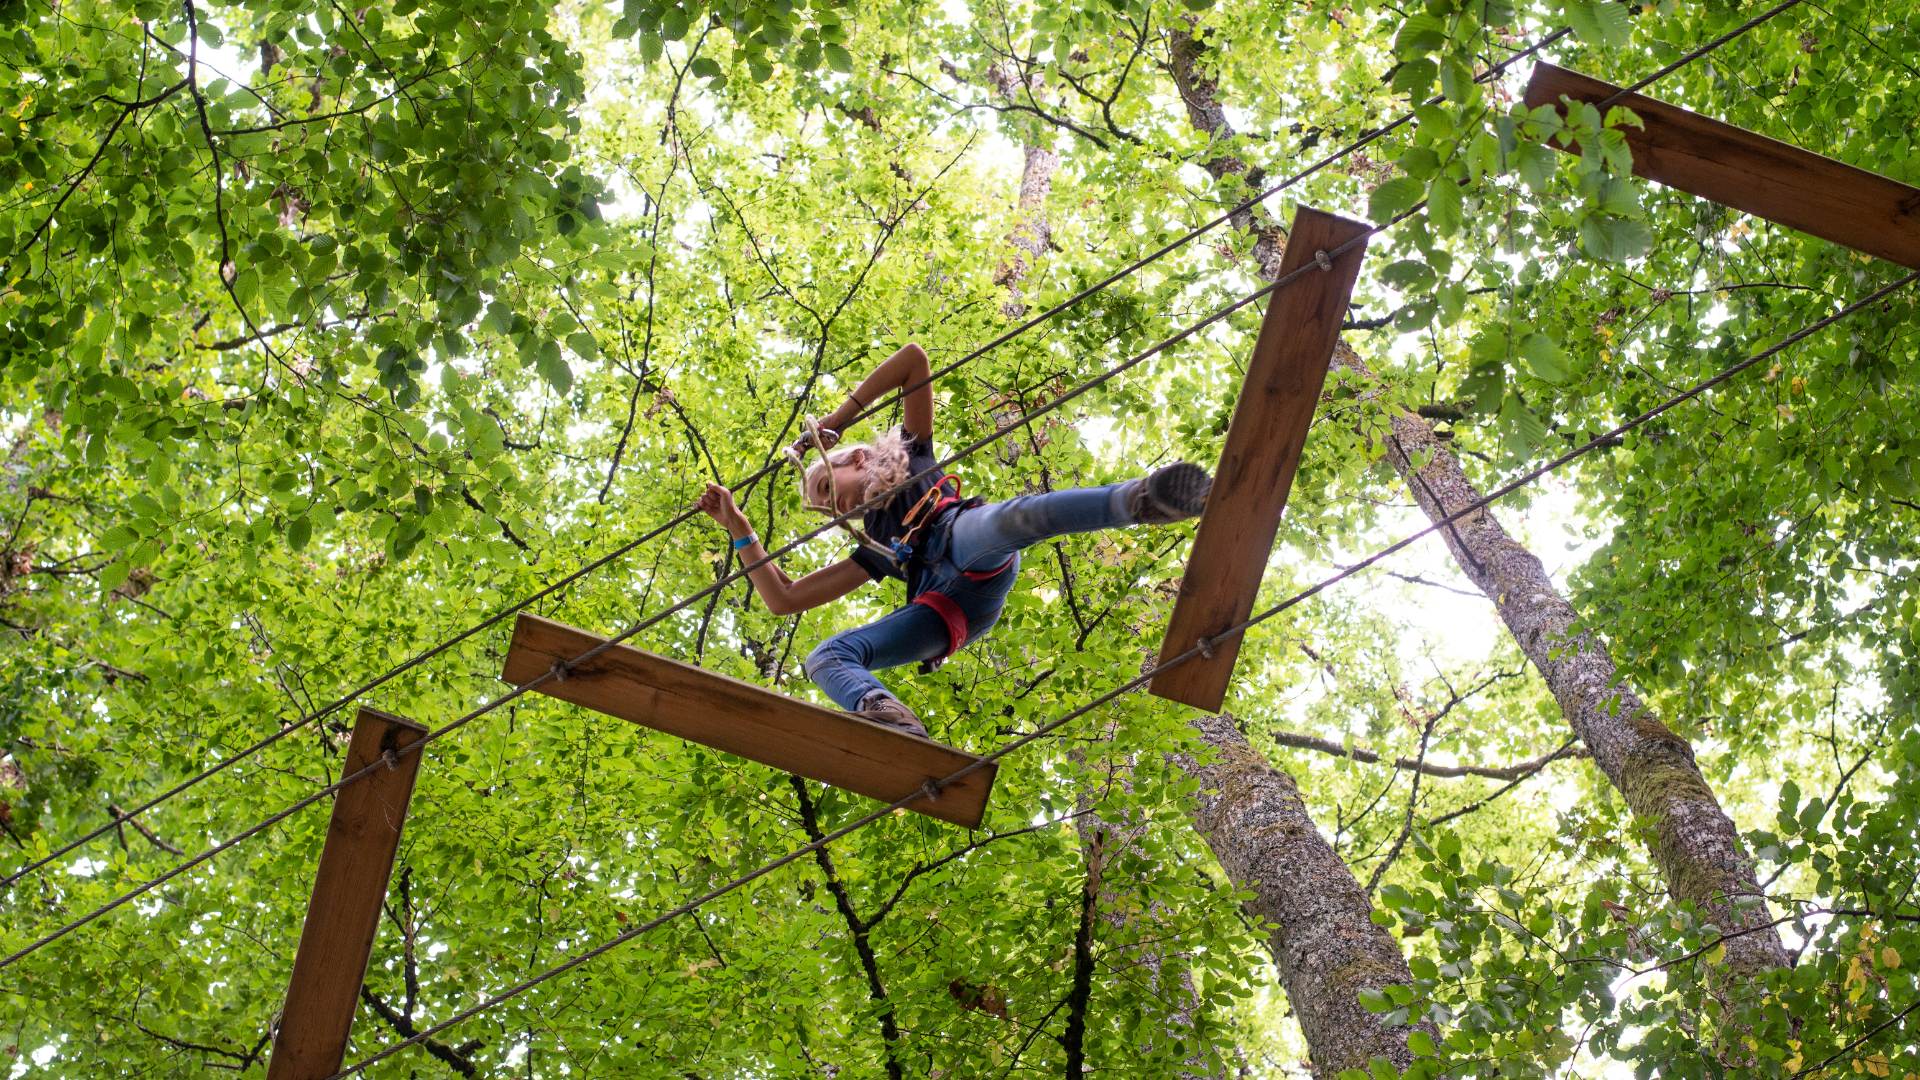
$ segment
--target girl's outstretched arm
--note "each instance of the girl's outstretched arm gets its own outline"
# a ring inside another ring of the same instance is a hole
[[[854,417],[892,391],[905,387],[913,387],[905,396],[903,426],[910,435],[929,439],[933,436],[934,418],[934,401],[929,360],[923,348],[910,342],[880,364],[851,394],[848,401],[819,421],[822,426],[841,433]]]
[[[791,579],[770,559],[748,571],[749,580],[771,613],[778,615],[794,614],[824,604],[848,594],[870,579],[865,569],[849,557],[796,580]],[[711,482],[699,500],[699,508],[721,524],[735,541],[748,540],[745,544],[736,544],[735,549],[746,566],[767,559],[767,551],[758,539],[727,488]]]

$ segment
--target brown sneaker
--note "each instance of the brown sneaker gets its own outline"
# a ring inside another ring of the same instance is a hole
[[[928,738],[928,732],[924,725],[912,711],[895,697],[882,691],[872,691],[862,700],[860,709],[852,710],[850,714],[923,738]]]
[[[1197,516],[1204,510],[1213,480],[1200,466],[1187,462],[1177,462],[1155,470],[1146,477],[1132,482],[1127,499],[1127,508],[1136,522],[1143,524],[1166,524]]]

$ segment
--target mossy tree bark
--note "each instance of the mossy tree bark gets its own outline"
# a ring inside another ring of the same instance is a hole
[[[1023,143],[1023,168],[1018,200],[1021,217],[1006,238],[1012,250],[996,270],[995,281],[1007,289],[1008,297],[1002,304],[1002,311],[1010,318],[1018,319],[1026,315],[1028,307],[1023,297],[1022,282],[1032,268],[1051,246],[1051,227],[1046,208],[1053,176],[1060,162],[1060,155],[1046,135],[1046,129],[1038,129],[1034,135]],[[1014,101],[1022,77],[1015,65],[1004,63],[989,69],[987,76],[996,94],[1006,101]]]
[[[1413,1062],[1406,1038],[1416,1029],[1438,1038],[1431,1024],[1395,1025],[1360,1005],[1361,992],[1412,983],[1410,969],[1395,940],[1371,919],[1371,901],[1352,873],[1315,826],[1295,781],[1252,747],[1229,714],[1194,720],[1193,727],[1214,753],[1210,761],[1181,756],[1176,762],[1202,783],[1190,816],[1234,884],[1254,892],[1247,908],[1270,928],[1269,943],[1288,1000],[1305,1036],[1315,1077],[1332,1077],[1381,1057],[1403,1069]]]
[[[1741,838],[1699,771],[1689,742],[1658,720],[1633,687],[1623,684],[1603,641],[1579,620],[1535,556],[1509,535],[1490,511],[1483,509],[1441,531],[1459,566],[1492,603],[1527,657],[1541,673],[1569,724],[1633,812],[1651,825],[1653,858],[1674,898],[1694,903],[1724,935],[1728,970],[1750,972],[1785,966],[1789,961]],[[1438,522],[1481,497],[1455,457],[1424,418],[1396,408],[1393,412],[1387,457],[1430,518]],[[1169,35],[1170,66],[1192,124],[1218,144],[1234,136],[1204,68],[1206,45],[1178,26]],[[1275,277],[1285,240],[1275,242],[1276,225],[1263,213],[1251,212],[1234,223],[1257,236],[1254,254],[1266,276]],[[1204,164],[1216,179],[1248,174],[1248,165],[1227,153],[1215,153]],[[1335,348],[1334,363],[1370,381],[1376,378],[1362,358],[1343,342]]]

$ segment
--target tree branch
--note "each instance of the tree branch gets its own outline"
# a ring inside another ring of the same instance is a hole
[[[1267,733],[1278,744],[1295,749],[1309,750],[1371,764],[1389,764],[1395,768],[1440,778],[1482,777],[1499,780],[1513,780],[1525,778],[1555,760],[1565,757],[1575,758],[1587,756],[1584,750],[1557,750],[1528,761],[1508,766],[1460,765],[1440,765],[1405,757],[1396,757],[1389,761],[1374,751],[1357,747],[1348,747],[1330,740],[1299,733],[1276,729]]]
[[[123,103],[111,98],[106,99],[122,106],[122,112],[115,118],[90,159],[68,184],[54,206],[8,263],[10,271],[12,260],[33,247],[43,236],[67,201],[92,173],[104,155],[121,126],[135,113],[162,103],[189,85],[189,79],[183,79],[150,98]]]
[[[503,536],[523,552],[531,552],[531,548],[527,541],[517,535],[511,527],[503,518],[491,514],[476,498],[468,485],[463,484],[461,488],[462,499],[470,508],[490,518],[499,528]]]
[[[1087,1008],[1090,1001],[1094,960],[1092,946],[1098,902],[1104,870],[1106,829],[1101,828],[1086,849],[1086,872],[1083,882],[1078,926],[1075,937],[1073,978],[1066,1002],[1068,1013],[1061,1041],[1066,1057],[1064,1076],[1070,1080],[1079,1080],[1084,1071],[1084,1044]]]
[[[856,953],[866,978],[870,997],[878,1008],[889,1080],[904,1080],[905,1072],[898,1055],[899,1031],[895,1010],[886,993],[869,937],[870,923],[862,920],[854,909],[849,893],[835,870],[830,853],[824,843],[824,833],[819,824],[815,807],[803,779],[792,775],[789,780],[797,796],[801,820],[810,839],[815,842],[815,859],[825,878],[828,889],[848,927]]]
[[[1567,740],[1558,750],[1538,760],[1537,764],[1484,798],[1426,822],[1424,828],[1430,828],[1479,810],[1510,791],[1546,765],[1568,753],[1579,740],[1576,736]]]
[[[150,844],[177,857],[183,856],[184,852],[179,848],[161,839],[146,825],[116,805],[109,804],[109,813],[116,821],[132,825]]]
[[[479,1069],[468,1057],[478,1046],[477,1040],[454,1047],[429,1037],[421,1041],[419,1045],[434,1057],[440,1059],[463,1076],[476,1076]],[[365,1002],[404,1038],[411,1039],[417,1035],[417,1030],[411,1021],[363,985],[360,992],[361,999]]]

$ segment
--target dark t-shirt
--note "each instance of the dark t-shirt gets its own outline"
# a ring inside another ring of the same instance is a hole
[[[937,460],[931,438],[907,435],[909,482],[899,489],[892,498],[864,515],[862,525],[868,536],[878,544],[889,547],[908,532],[904,517],[941,478],[942,474],[935,470]],[[927,532],[923,529],[915,544],[916,554],[904,568],[895,565],[892,560],[864,546],[856,547],[851,557],[876,581],[889,577],[907,581],[909,597],[917,594],[921,568],[917,550],[925,546]]]

